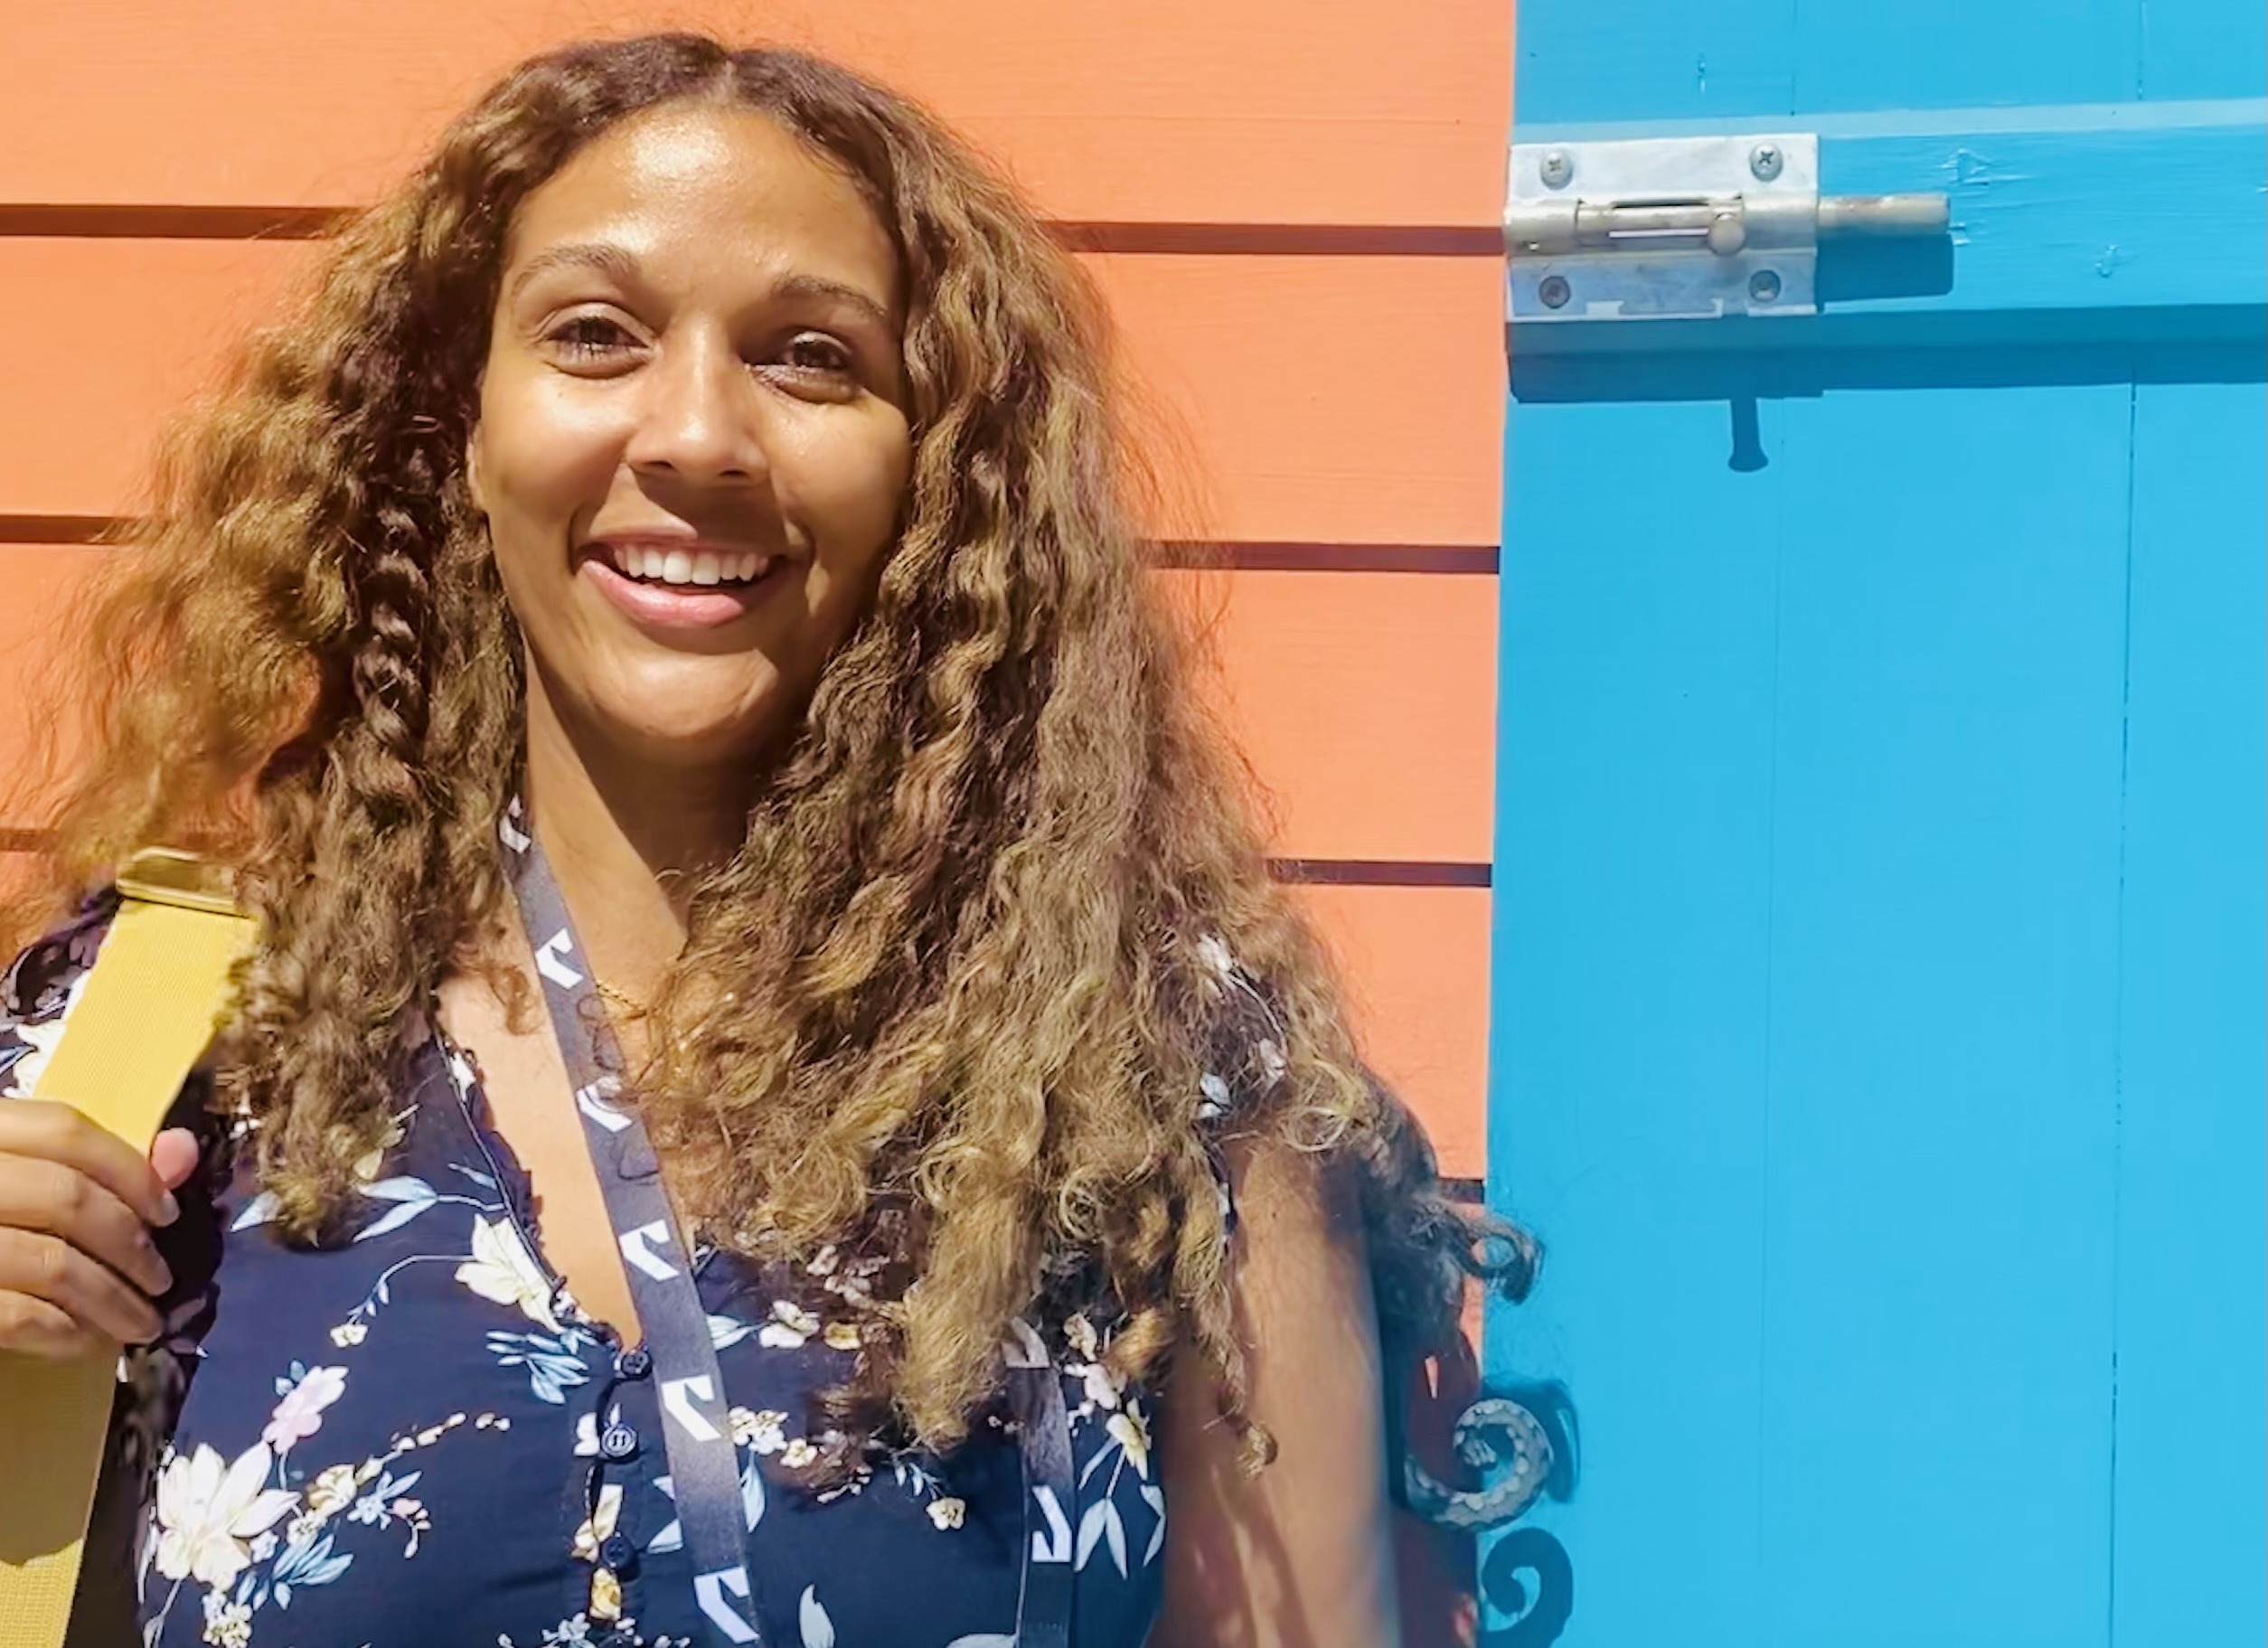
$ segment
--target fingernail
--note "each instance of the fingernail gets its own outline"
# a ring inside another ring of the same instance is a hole
[[[157,1207],[157,1215],[155,1222],[160,1226],[168,1226],[176,1221],[180,1214],[179,1203],[174,1193],[169,1190],[163,1193]]]

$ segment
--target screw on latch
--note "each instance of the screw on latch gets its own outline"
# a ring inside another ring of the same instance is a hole
[[[1573,176],[1573,158],[1564,150],[1553,149],[1542,157],[1539,167],[1540,179],[1548,187],[1555,189],[1565,187]]]
[[[1768,182],[1777,178],[1782,173],[1784,162],[1783,153],[1776,145],[1766,143],[1755,146],[1750,156],[1750,165],[1753,174],[1761,181]]]
[[[1753,300],[1759,305],[1768,305],[1775,301],[1783,290],[1781,278],[1773,269],[1758,269],[1752,275],[1748,283],[1748,291]]]
[[[1538,296],[1542,304],[1548,308],[1556,309],[1565,306],[1570,299],[1571,290],[1569,284],[1564,277],[1555,274],[1546,276],[1539,282]]]

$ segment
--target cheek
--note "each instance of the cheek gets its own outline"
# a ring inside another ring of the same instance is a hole
[[[556,529],[602,495],[619,462],[624,435],[607,410],[532,388],[501,396],[484,407],[481,442],[483,492],[494,528],[501,533]]]
[[[814,541],[814,559],[837,589],[861,594],[870,588],[898,532],[911,467],[910,444],[901,424],[888,426],[857,443],[836,443],[810,454],[797,466],[797,507]]]

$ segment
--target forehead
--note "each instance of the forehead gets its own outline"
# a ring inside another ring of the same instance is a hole
[[[767,116],[747,108],[670,104],[621,122],[586,146],[522,202],[506,238],[506,274],[550,247],[575,241],[618,244],[671,283],[797,269],[858,282],[886,304],[895,292],[896,248],[874,211],[844,168]]]

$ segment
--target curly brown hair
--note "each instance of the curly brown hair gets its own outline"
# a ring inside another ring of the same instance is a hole
[[[1420,1129],[1360,1065],[1325,957],[1263,856],[1239,769],[1205,724],[1185,683],[1184,636],[1145,573],[1103,312],[1090,283],[1012,192],[922,108],[814,57],[669,34],[563,48],[525,61],[454,122],[403,189],[347,221],[296,306],[246,343],[227,379],[168,435],[151,500],[89,618],[94,739],[60,805],[44,885],[50,899],[89,887],[138,843],[196,837],[231,863],[264,936],[245,973],[223,1097],[258,1118],[258,1166],[288,1240],[321,1244],[358,1192],[353,1163],[381,1140],[385,1081],[405,1024],[450,969],[476,967],[503,904],[494,825],[519,775],[523,658],[464,468],[509,224],[519,203],[601,131],[636,113],[682,99],[762,111],[855,179],[897,245],[910,305],[902,344],[915,438],[912,476],[873,607],[826,668],[731,860],[692,896],[687,942],[654,1010],[656,1055],[637,1099],[704,1234],[767,1258],[880,1238],[914,1287],[886,1299],[842,1409],[939,1448],[957,1442],[992,1387],[1007,1325],[1074,1267],[1124,1312],[1110,1354],[1125,1376],[1147,1374],[1185,1340],[1211,1365],[1256,1464],[1269,1445],[1244,1418],[1219,1201],[1196,1098],[1209,1070],[1243,1082],[1231,1127],[1354,1164],[1389,1351],[1451,1343],[1468,1275],[1523,1290],[1533,1255],[1515,1232],[1446,1199]],[[1240,1032],[1217,962],[1223,946],[1259,984],[1271,1033]]]

